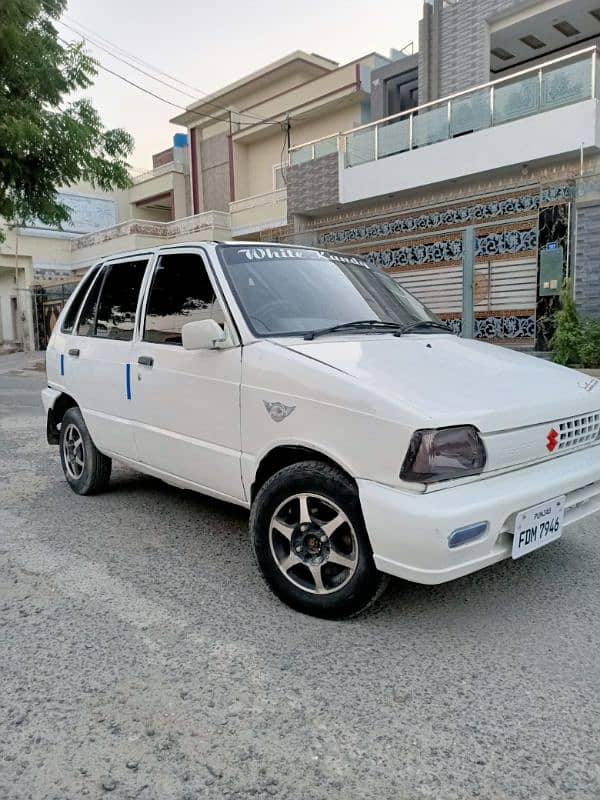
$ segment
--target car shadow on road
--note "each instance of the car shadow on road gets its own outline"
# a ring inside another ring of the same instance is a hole
[[[562,604],[578,603],[578,585],[591,577],[583,574],[595,569],[595,554],[586,536],[571,536],[567,533],[562,540],[516,561],[509,559],[448,583],[435,586],[420,585],[392,578],[388,589],[373,607],[354,621],[360,624],[377,624],[381,617],[387,626],[394,618],[405,625],[407,612],[420,624],[446,617],[453,627],[461,620],[474,624],[486,624],[492,607],[500,611],[499,620],[507,623],[531,606],[531,598],[535,597],[537,603],[555,603],[560,594]],[[155,506],[173,521],[174,530],[192,529],[185,539],[179,541],[188,558],[210,557],[222,560],[222,550],[215,546],[215,534],[222,545],[230,535],[230,544],[235,544],[238,557],[224,559],[218,566],[225,584],[240,588],[247,584],[255,568],[247,538],[248,510],[196,492],[171,486],[158,479],[118,466],[111,481],[108,496],[127,495],[129,508],[139,502],[140,510]],[[264,598],[284,615],[290,612],[267,593]]]
[[[113,495],[121,493],[151,493],[154,497],[159,496],[163,498],[165,502],[185,500],[188,505],[195,510],[214,513],[227,517],[247,522],[249,513],[245,508],[195,491],[182,488],[169,484],[158,478],[140,473],[126,467],[118,466],[118,471],[111,479],[108,491]]]
[[[592,579],[590,573],[597,569],[594,554],[586,537],[571,537],[567,534],[564,539],[515,562],[510,558],[471,574],[440,585],[425,585],[394,579],[380,602],[370,613],[373,618],[384,612],[402,615],[408,610],[419,610],[420,614],[439,620],[440,616],[446,617],[454,625],[462,620],[472,624],[478,620],[483,626],[492,621],[496,624],[509,625],[524,617],[531,619],[538,613],[546,613],[557,604],[577,608],[581,598],[581,584]]]

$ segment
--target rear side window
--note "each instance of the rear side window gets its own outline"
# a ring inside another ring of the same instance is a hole
[[[78,335],[126,341],[131,341],[133,335],[138,298],[147,262],[147,260],[113,264],[108,266],[98,282],[94,284],[83,309],[78,329]]]
[[[89,336],[93,335],[97,306],[100,290],[102,286],[106,270],[104,268],[97,276],[86,299],[81,312],[77,329],[77,334],[81,336]]]
[[[83,278],[75,290],[73,299],[68,308],[62,323],[61,328],[62,333],[69,334],[73,332],[74,325],[83,300],[94,278],[97,274],[99,270],[99,265],[90,269]]]
[[[133,335],[138,299],[147,261],[136,261],[134,262],[125,262],[111,265],[105,279],[100,295],[96,319],[95,336],[100,337],[128,341],[132,339]]]
[[[143,341],[162,344],[182,344],[181,328],[188,322],[212,318],[222,325],[225,321],[222,309],[211,284],[202,258],[195,253],[166,254],[160,258],[154,275],[147,306]]]

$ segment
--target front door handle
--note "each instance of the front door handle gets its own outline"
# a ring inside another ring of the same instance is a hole
[[[69,357],[70,356],[76,358],[78,358],[80,354],[80,350],[77,348],[72,348],[68,350]]]
[[[140,356],[138,359],[138,364],[141,365],[146,366],[150,368],[152,367],[154,363],[154,359],[152,357],[146,356]]]

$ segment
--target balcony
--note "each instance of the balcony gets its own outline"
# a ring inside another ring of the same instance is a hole
[[[73,239],[70,243],[74,267],[88,265],[99,259],[123,252],[152,247],[173,242],[212,240],[223,240],[231,238],[230,216],[227,212],[211,211],[169,222],[162,222],[134,219]]]
[[[157,212],[156,221],[165,221],[181,216],[186,216],[189,212],[186,185],[186,165],[181,161],[172,161],[145,172],[132,177],[132,186],[129,191],[129,198],[134,214],[136,209],[146,209],[153,216],[152,211]]]
[[[274,191],[231,202],[229,206],[231,217],[232,236],[239,237],[260,231],[280,227],[287,224],[287,191],[285,187]]]
[[[600,87],[599,64],[596,48],[591,47],[535,67],[343,133],[335,138],[339,161],[339,202],[345,203],[393,193],[546,158],[598,147],[600,143],[597,98]],[[290,149],[290,164],[306,163],[321,158],[323,145],[309,144]]]
[[[179,161],[170,161],[155,168],[132,176],[132,182],[134,186],[164,175],[172,173],[185,173],[185,165]]]

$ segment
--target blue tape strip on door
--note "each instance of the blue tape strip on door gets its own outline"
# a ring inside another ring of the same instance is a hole
[[[126,366],[126,395],[128,400],[131,400],[131,364],[127,363]]]
[[[65,363],[64,354],[60,354],[60,372],[61,376],[64,376],[65,372]]]

